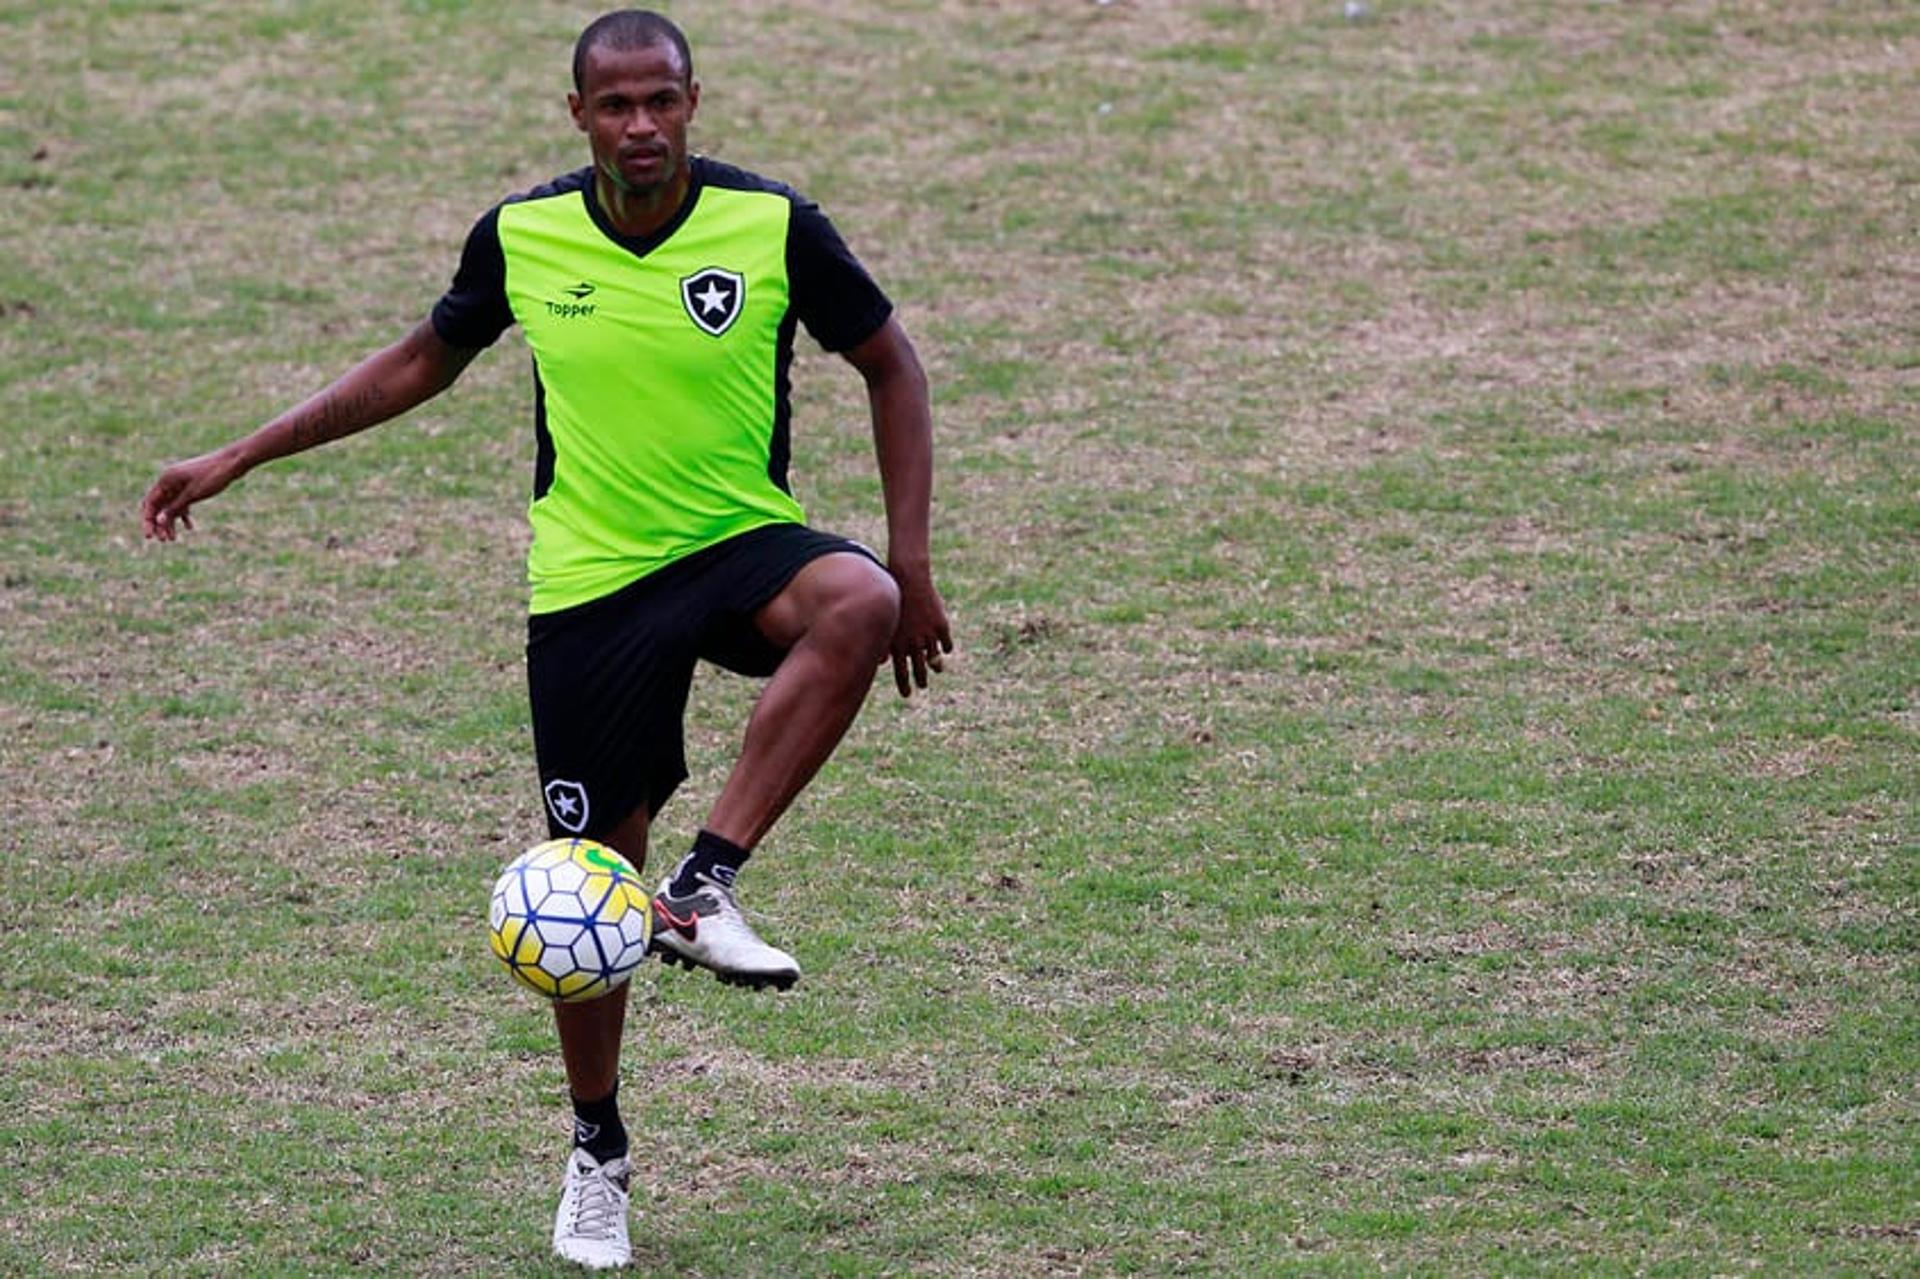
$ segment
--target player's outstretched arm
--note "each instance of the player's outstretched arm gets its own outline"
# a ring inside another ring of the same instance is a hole
[[[942,598],[933,583],[929,530],[932,483],[932,432],[927,380],[911,343],[896,319],[889,318],[875,334],[845,353],[867,384],[888,525],[888,567],[901,590],[901,613],[890,651],[899,695],[910,696],[913,687],[927,688],[929,673],[943,670],[943,655],[952,651],[951,633]]]
[[[196,502],[214,496],[258,465],[338,439],[392,419],[450,387],[477,352],[447,345],[425,321],[403,338],[372,355],[323,390],[223,448],[167,466],[151,487],[140,504],[144,537],[168,542],[176,538],[175,523],[191,530],[190,507]]]

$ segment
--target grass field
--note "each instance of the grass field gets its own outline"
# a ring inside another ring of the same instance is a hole
[[[1902,0],[1378,1],[1353,21],[1334,0],[749,2],[681,7],[706,87],[696,145],[815,195],[899,301],[935,382],[940,459],[936,558],[961,648],[932,697],[881,697],[742,881],[748,905],[809,976],[779,999],[651,968],[637,980],[625,1109],[660,1150],[638,1180],[640,1271],[704,1275],[1912,1273],[1920,1267],[1920,701],[1920,9]],[[542,834],[521,685],[523,509],[532,461],[526,352],[513,335],[416,417],[247,478],[179,546],[142,547],[134,507],[159,464],[235,436],[415,323],[447,282],[468,224],[496,199],[584,161],[561,100],[571,39],[595,9],[558,3],[0,2],[0,1178],[0,1273],[563,1275],[545,1241],[567,1128],[551,1023],[487,954],[481,916],[496,867]],[[876,540],[883,532],[858,379],[811,348],[797,371],[796,484],[817,523]],[[715,674],[696,690],[693,778],[660,827],[676,851],[713,794],[753,688]]]

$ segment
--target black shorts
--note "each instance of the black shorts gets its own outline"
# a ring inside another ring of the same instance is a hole
[[[749,531],[685,557],[603,598],[563,610],[530,616],[527,661],[536,757],[551,837],[603,838],[640,805],[655,815],[687,775],[684,746],[684,714],[696,661],[703,658],[738,674],[770,676],[786,655],[757,629],[753,619],[812,559],[848,551],[876,558],[860,544],[794,524],[776,524]]]

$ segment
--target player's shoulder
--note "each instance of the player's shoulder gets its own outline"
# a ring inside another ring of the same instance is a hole
[[[790,185],[728,163],[702,155],[693,157],[697,179],[704,188],[761,193],[778,196],[798,205],[807,206],[812,203]]]
[[[577,199],[591,177],[591,169],[583,167],[521,191],[510,193],[488,208],[475,221],[468,242],[484,244],[492,252],[499,235],[500,222],[503,211],[516,206],[536,206],[543,202],[569,198]]]
[[[592,171],[590,167],[584,167],[560,175],[526,190],[509,194],[495,206],[495,210],[509,205],[575,196],[585,188],[590,179]]]

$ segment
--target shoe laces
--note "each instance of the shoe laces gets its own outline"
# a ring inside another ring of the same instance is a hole
[[[735,942],[772,951],[776,950],[765,942],[746,919],[733,889],[703,874],[696,874],[696,880],[699,885],[699,895],[708,898],[711,908],[705,917],[703,926],[710,928],[714,935],[731,938]]]
[[[731,888],[703,874],[697,874],[696,878],[703,892],[713,897],[718,904],[718,913],[723,916],[731,915],[735,921],[744,926],[744,915]]]
[[[609,1162],[582,1176],[572,1215],[573,1232],[576,1236],[604,1239],[614,1236],[625,1211],[613,1166]]]

